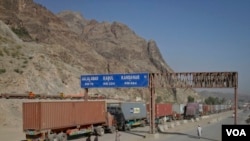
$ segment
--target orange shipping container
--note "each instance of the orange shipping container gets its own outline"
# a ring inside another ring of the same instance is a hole
[[[170,103],[165,103],[163,104],[156,104],[156,117],[168,116],[172,116],[173,113],[172,108],[172,104]]]
[[[204,103],[202,109],[203,107],[203,111],[202,115],[206,115],[209,114],[210,108],[210,106],[205,104]]]
[[[160,104],[162,103],[158,103],[156,104],[155,105],[155,115],[156,115],[155,117],[157,118],[167,116],[173,116],[172,104],[170,103],[164,103]],[[147,110],[149,113],[149,104],[147,104]]]
[[[72,127],[79,126],[94,124],[101,124],[106,122],[106,105],[105,101],[55,101],[53,102],[27,102],[23,103],[23,130],[27,130],[30,129],[37,130],[56,129]]]

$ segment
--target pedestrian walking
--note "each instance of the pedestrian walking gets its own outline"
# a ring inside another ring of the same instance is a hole
[[[120,141],[120,136],[121,136],[118,130],[116,130],[116,134],[115,141]]]
[[[198,124],[197,130],[197,134],[200,140],[202,132],[202,127],[199,125]]]

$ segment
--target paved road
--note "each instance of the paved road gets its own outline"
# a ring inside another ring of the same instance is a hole
[[[159,141],[164,141],[168,140],[175,141],[192,141],[196,139],[197,139],[196,126],[199,124],[201,124],[203,128],[204,134],[202,135],[204,135],[203,139],[206,140],[215,141],[219,141],[221,138],[221,125],[223,120],[220,119],[225,118],[226,118],[226,123],[233,123],[234,121],[232,117],[232,111],[224,113],[222,113],[213,115],[208,118],[203,119],[199,121],[195,121],[190,123],[190,121],[189,120],[187,124],[182,124],[173,128],[169,128],[166,132],[153,135],[149,135],[149,128],[148,126],[143,128],[139,127],[134,129],[130,132],[120,132],[121,136],[121,141],[150,141],[154,140]],[[103,136],[99,137],[99,141],[110,141],[115,140],[115,134],[106,134]],[[81,137],[71,140],[72,141],[85,141],[87,137]],[[157,138],[153,137],[151,136],[157,136]],[[94,137],[92,137],[93,141]],[[219,120],[221,121],[216,121]]]
[[[218,121],[210,123],[201,123],[203,128],[202,138],[201,139],[197,138],[197,136],[196,127],[197,123],[192,126],[190,126],[184,130],[171,131],[163,133],[159,135],[159,138],[153,139],[146,139],[143,141],[150,141],[148,140],[159,141],[193,141],[197,140],[202,141],[221,141],[221,128],[223,124],[234,124],[234,119],[232,116],[232,114],[228,114],[228,115],[222,118],[222,117],[217,118],[218,120]],[[241,111],[240,111],[238,115],[237,125],[238,124],[246,124],[245,119],[250,115],[250,111],[245,112]]]

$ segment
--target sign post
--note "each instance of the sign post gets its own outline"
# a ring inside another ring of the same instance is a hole
[[[81,78],[81,87],[84,88],[118,88],[118,87],[122,88],[129,87],[129,88],[134,87],[148,87],[149,83],[149,74],[147,73],[129,73],[127,74],[105,74],[87,75],[82,75]]]

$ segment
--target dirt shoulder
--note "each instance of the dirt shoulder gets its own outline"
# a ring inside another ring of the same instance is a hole
[[[8,127],[0,126],[0,140],[3,141],[20,141],[25,139],[25,135],[22,131],[22,128],[20,127]]]

